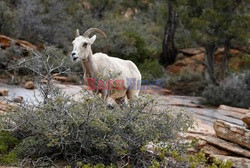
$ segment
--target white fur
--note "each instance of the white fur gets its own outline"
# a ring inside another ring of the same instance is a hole
[[[130,99],[136,96],[137,97],[139,93],[141,84],[141,75],[137,67],[132,61],[128,60],[124,60],[119,58],[113,57],[111,57],[105,54],[101,53],[92,54],[91,46],[94,42],[96,38],[95,34],[92,38],[85,37],[81,36],[77,37],[76,38],[73,42],[73,49],[72,53],[76,53],[73,55],[71,55],[72,59],[74,58],[74,61],[80,61],[80,59],[83,63],[83,67],[85,71],[84,78],[85,82],[87,77],[91,77],[92,78],[98,76],[98,74],[100,74],[104,76],[110,73],[120,73],[120,75],[115,79],[113,80],[123,80],[124,82],[124,90],[120,90],[116,92],[109,95],[109,98],[116,100],[127,97],[129,99]],[[127,79],[134,80],[136,80],[135,83],[130,81],[130,84],[127,82]],[[105,96],[105,91],[102,91],[102,95],[104,99]],[[82,46],[84,43],[88,43],[87,47]],[[135,84],[134,85],[133,87],[131,84]],[[87,72],[88,74],[85,73]]]

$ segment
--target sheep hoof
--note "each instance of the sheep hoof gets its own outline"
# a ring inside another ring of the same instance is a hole
[[[114,105],[113,105],[109,103],[108,102],[107,107],[108,109],[113,110],[115,108]]]

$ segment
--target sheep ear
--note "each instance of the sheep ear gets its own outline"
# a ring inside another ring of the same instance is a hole
[[[93,44],[96,39],[96,35],[94,35],[94,36],[90,38],[90,43]]]
[[[78,37],[80,36],[79,29],[77,29],[76,32],[75,36]]]

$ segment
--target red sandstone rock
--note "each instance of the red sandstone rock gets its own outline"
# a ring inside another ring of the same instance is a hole
[[[34,82],[30,81],[29,81],[25,83],[24,88],[32,90],[33,89],[35,89],[35,85]]]

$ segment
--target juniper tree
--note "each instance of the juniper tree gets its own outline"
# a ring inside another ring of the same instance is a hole
[[[220,47],[225,47],[225,51],[227,54],[228,49],[233,45],[242,43],[248,40],[249,36],[249,25],[250,25],[248,9],[249,9],[249,0],[231,0],[233,1],[223,0],[212,1],[210,0],[187,0],[185,6],[185,12],[182,13],[182,21],[187,29],[191,31],[192,35],[192,39],[199,45],[203,46],[205,49],[205,61],[206,71],[205,75],[206,79],[210,81],[214,84],[217,84],[214,67],[214,52]],[[225,64],[224,69],[228,68],[227,67],[226,63]],[[227,57],[225,57],[225,61],[223,62],[227,62]]]
[[[165,30],[163,39],[162,48],[162,52],[160,58],[160,63],[164,65],[169,65],[175,62],[175,59],[177,55],[177,48],[176,48],[174,40],[175,34],[177,27],[178,16],[174,5],[174,1],[170,0],[168,0],[168,18],[165,26]]]

